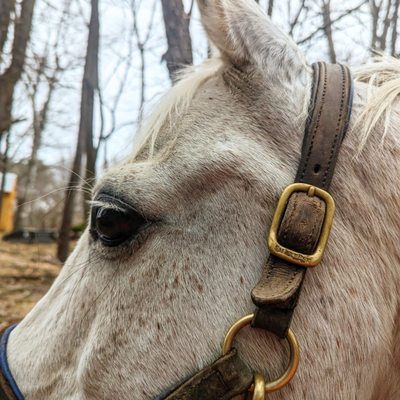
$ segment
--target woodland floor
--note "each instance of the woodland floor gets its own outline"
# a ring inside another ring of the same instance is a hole
[[[40,298],[44,295],[61,269],[61,263],[57,261],[55,256],[56,252],[56,244],[19,244],[0,241],[0,330],[6,325],[19,321],[26,315]]]

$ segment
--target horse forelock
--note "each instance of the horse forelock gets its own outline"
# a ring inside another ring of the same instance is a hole
[[[179,119],[186,111],[200,86],[213,76],[222,68],[223,63],[220,57],[212,57],[199,65],[186,67],[181,70],[177,76],[176,82],[161,98],[152,110],[150,114],[146,117],[134,140],[134,149],[129,158],[134,160],[142,150],[146,147],[146,151],[148,160],[152,160],[155,156],[154,149],[160,133],[164,124],[168,123],[173,125],[175,119]]]

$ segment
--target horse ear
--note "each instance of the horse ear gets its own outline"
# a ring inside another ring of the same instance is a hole
[[[292,66],[298,63],[304,67],[305,63],[304,58],[300,50],[290,37],[273,24],[269,17],[265,15],[255,0],[198,0],[202,21],[209,38],[225,58],[236,65],[248,63],[254,63],[262,67],[283,68]]]

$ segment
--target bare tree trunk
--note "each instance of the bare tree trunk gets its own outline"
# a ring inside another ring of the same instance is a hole
[[[382,33],[379,38],[380,46],[380,50],[384,51],[386,49],[387,37],[392,20],[390,13],[392,6],[392,1],[388,0],[386,6],[385,15],[382,22],[383,26]]]
[[[84,212],[84,219],[87,219],[90,209],[89,201],[91,198],[91,189],[95,181],[96,171],[96,163],[98,150],[98,146],[94,146],[93,129],[94,99],[95,91],[98,91],[98,64],[99,42],[99,21],[98,0],[91,0],[91,17],[89,27],[89,34],[83,81],[82,96],[82,100],[84,108],[81,111],[81,127],[84,131],[85,140],[86,162],[85,177],[83,194],[84,202],[83,208]]]
[[[16,20],[14,26],[14,38],[12,48],[12,60],[9,67],[0,77],[0,136],[9,129],[12,124],[12,118],[11,111],[15,85],[19,80],[23,70],[27,45],[29,41],[35,0],[24,0],[21,5],[21,14]]]
[[[393,56],[396,53],[398,14],[399,10],[399,0],[382,0],[378,2],[375,0],[370,0],[370,10],[372,22],[371,47],[371,51],[373,55],[377,51],[381,52],[385,51],[388,46]],[[389,41],[388,39],[390,28],[392,31]]]
[[[398,39],[397,28],[398,20],[399,16],[400,0],[396,0],[394,5],[393,18],[392,34],[391,41],[391,55],[396,58],[397,53],[396,49],[397,45],[397,37]]]
[[[9,27],[11,19],[11,13],[13,9],[14,11],[15,5],[15,0],[0,0],[0,61],[1,63],[4,45],[7,39],[8,35]]]
[[[330,0],[325,0],[323,3],[323,14],[324,32],[327,39],[328,45],[329,54],[330,62],[332,63],[336,63],[336,53],[333,38],[332,30],[331,9],[331,4]]]
[[[5,151],[3,157],[1,170],[2,174],[0,186],[0,220],[1,218],[2,211],[4,192],[6,180],[6,175],[8,171],[8,154],[10,146],[10,133],[8,132],[5,136]]]
[[[371,0],[370,3],[370,10],[372,21],[371,43],[371,50],[372,52],[376,50],[378,41],[378,26],[380,7],[375,1],[376,0]]]
[[[183,67],[193,63],[192,46],[189,28],[190,19],[183,6],[182,0],[161,0],[162,4],[165,27],[168,45],[168,49],[163,57],[166,61],[169,72],[169,75],[172,82],[175,80],[177,72]]]
[[[62,222],[59,234],[57,255],[60,261],[65,261],[69,254],[71,228],[73,220],[74,203],[76,190],[80,182],[80,174],[81,170],[83,153],[86,147],[87,158],[86,179],[92,179],[94,172],[96,155],[93,151],[93,119],[94,93],[98,86],[98,62],[99,28],[98,0],[91,0],[92,7],[89,28],[89,34],[82,86],[81,101],[80,120],[77,146],[73,165],[67,190],[66,191]]]
[[[70,249],[70,237],[73,218],[74,205],[75,195],[77,188],[80,183],[80,176],[82,160],[82,155],[84,147],[84,138],[80,129],[79,134],[74,160],[68,185],[66,190],[64,204],[61,227],[59,232],[57,254],[58,259],[63,262],[67,259]]]
[[[267,13],[271,18],[272,16],[274,5],[274,0],[270,0],[268,2]]]

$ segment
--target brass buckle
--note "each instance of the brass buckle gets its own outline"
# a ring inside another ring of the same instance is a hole
[[[335,209],[335,204],[331,195],[324,190],[308,184],[302,183],[296,183],[288,186],[282,194],[277,206],[273,219],[268,239],[268,246],[271,254],[277,257],[297,265],[305,267],[314,267],[320,263],[328,240],[333,220]],[[324,200],[326,207],[325,217],[321,231],[320,238],[314,253],[310,255],[297,252],[281,245],[278,241],[278,231],[290,196],[296,192],[305,192],[312,196],[316,196]]]

